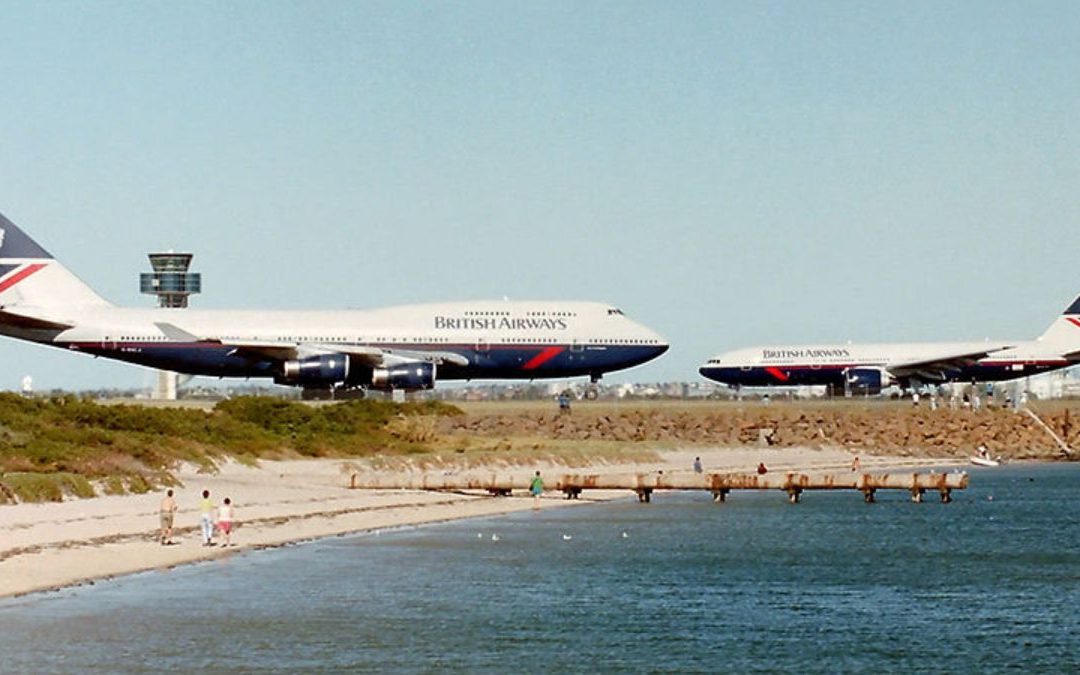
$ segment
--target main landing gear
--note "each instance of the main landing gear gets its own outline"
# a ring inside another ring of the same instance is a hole
[[[586,388],[584,392],[584,398],[587,400],[596,400],[599,395],[598,383],[602,376],[597,374],[590,375],[590,383]]]

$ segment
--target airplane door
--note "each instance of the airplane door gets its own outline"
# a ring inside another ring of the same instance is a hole
[[[570,360],[574,361],[583,360],[584,345],[575,339],[570,346]]]
[[[489,356],[490,352],[490,344],[487,340],[483,338],[479,338],[477,341],[475,346],[476,352],[479,357],[485,357]]]

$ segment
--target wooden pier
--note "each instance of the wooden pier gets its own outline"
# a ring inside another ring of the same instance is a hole
[[[709,490],[715,502],[724,502],[732,490],[779,490],[785,492],[791,503],[798,503],[803,492],[817,490],[855,490],[861,492],[866,503],[874,503],[877,490],[904,490],[909,492],[913,502],[922,502],[926,491],[937,492],[942,503],[952,502],[951,491],[967,488],[969,481],[968,473],[879,473],[771,472],[765,474],[665,472],[648,473],[611,473],[543,475],[545,491],[562,491],[568,499],[575,499],[586,489],[629,490],[635,492],[642,503],[650,502],[655,490]],[[509,495],[515,490],[528,490],[532,475],[527,471],[504,473],[471,471],[415,474],[405,476],[398,474],[352,474],[349,487],[360,489],[409,489],[441,491],[483,490],[495,495]]]

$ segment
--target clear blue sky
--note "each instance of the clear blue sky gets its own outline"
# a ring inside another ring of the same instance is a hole
[[[1080,5],[1073,2],[896,2],[419,3],[415,2],[1,3],[0,209],[112,302],[151,306],[136,284],[151,249],[192,250],[206,290],[193,303],[201,307],[336,308],[475,298],[588,299],[614,303],[673,342],[669,354],[612,381],[695,380],[697,364],[717,352],[758,343],[1033,338],[1080,290],[1080,48]],[[30,373],[38,387],[139,386],[150,382],[145,370],[0,339],[0,388],[14,389]]]

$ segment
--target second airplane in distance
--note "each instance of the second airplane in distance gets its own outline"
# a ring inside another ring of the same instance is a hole
[[[993,342],[883,343],[761,346],[736,350],[711,358],[699,368],[700,375],[734,387],[749,386],[754,387],[820,385],[843,387],[845,391],[872,394],[894,384],[909,388],[924,383],[941,383],[976,380],[982,382],[1010,380],[1068,367],[1080,362],[1080,296],[1035,340]]]

